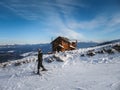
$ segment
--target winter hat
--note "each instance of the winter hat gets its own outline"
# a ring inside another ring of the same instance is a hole
[[[42,50],[40,49],[38,49],[38,52],[42,52]]]

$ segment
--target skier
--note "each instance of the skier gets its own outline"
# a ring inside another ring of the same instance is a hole
[[[43,54],[41,49],[38,49],[38,63],[37,70],[37,74],[40,74],[40,66],[42,69],[42,71],[47,71],[47,69],[45,69],[42,63],[43,61]]]

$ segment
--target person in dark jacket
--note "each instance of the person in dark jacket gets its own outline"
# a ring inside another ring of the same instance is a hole
[[[45,69],[42,63],[43,61],[43,54],[41,49],[38,49],[38,63],[37,70],[37,74],[40,74],[40,68],[42,68],[42,71],[47,71],[47,69]]]

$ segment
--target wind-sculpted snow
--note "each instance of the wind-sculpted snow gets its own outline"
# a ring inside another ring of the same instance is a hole
[[[113,48],[115,45],[120,45],[119,43],[114,43],[116,44],[112,44],[96,47],[82,49],[71,51],[62,52],[54,54],[51,56],[46,57],[45,59],[47,62],[51,62],[56,60],[57,61],[64,61],[62,62],[69,60],[73,60],[74,62],[74,58],[76,61],[76,59],[82,61],[80,62],[93,63],[120,63],[120,52],[118,51]],[[120,49],[120,46],[119,47]]]
[[[77,50],[72,51],[60,52],[60,53],[44,55],[44,60],[43,65],[49,70],[46,72],[41,72],[42,76],[37,75],[33,72],[37,72],[37,55],[33,53],[27,53],[23,55],[27,56],[24,59],[16,61],[10,62],[4,67],[2,68],[1,66],[0,71],[0,90],[120,90],[120,60],[119,43],[114,43],[116,44],[111,44],[97,47],[85,48]],[[24,63],[22,62],[25,61]]]

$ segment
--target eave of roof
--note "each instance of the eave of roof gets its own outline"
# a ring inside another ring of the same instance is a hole
[[[60,37],[58,37],[51,42],[52,43],[56,41],[56,40],[60,38],[65,41],[69,43],[70,43],[69,39],[68,38],[59,36]]]

